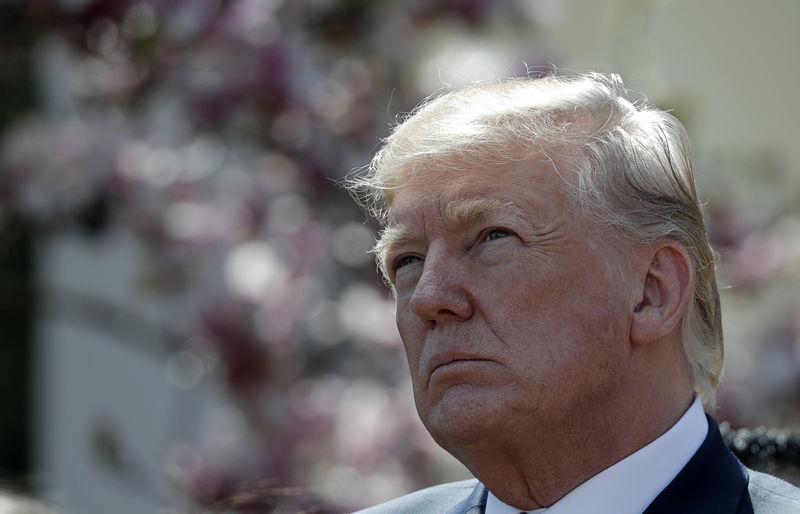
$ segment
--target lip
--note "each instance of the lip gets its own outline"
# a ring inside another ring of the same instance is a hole
[[[428,364],[428,376],[430,376],[438,369],[453,363],[465,361],[486,361],[490,360],[475,354],[453,350],[445,350],[437,353],[433,355]]]

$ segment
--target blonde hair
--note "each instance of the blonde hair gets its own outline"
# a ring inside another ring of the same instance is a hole
[[[619,76],[589,73],[567,77],[551,75],[539,78],[516,79],[455,90],[426,101],[394,128],[363,174],[351,177],[349,187],[355,198],[385,226],[395,187],[401,187],[399,173],[423,173],[426,168],[445,165],[456,170],[473,170],[495,166],[541,154],[569,152],[569,158],[553,159],[563,169],[571,169],[575,174],[563,174],[586,219],[606,229],[620,241],[633,245],[647,245],[668,237],[681,243],[692,258],[695,276],[693,298],[681,322],[684,350],[692,371],[695,387],[708,411],[714,408],[714,391],[722,375],[723,339],[713,251],[709,243],[696,191],[685,129],[675,117],[642,101],[633,101]],[[378,263],[385,272],[380,254]]]

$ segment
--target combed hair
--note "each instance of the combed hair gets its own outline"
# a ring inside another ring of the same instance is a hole
[[[682,343],[693,374],[695,388],[708,411],[714,408],[714,392],[722,374],[723,344],[719,297],[716,284],[714,253],[708,241],[700,205],[696,193],[686,132],[680,121],[668,113],[648,105],[644,100],[633,101],[619,76],[591,73],[579,75],[516,79],[462,88],[426,100],[395,127],[362,175],[351,177],[349,188],[358,202],[385,226],[395,189],[401,187],[400,174],[418,174],[443,165],[455,172],[485,169],[542,155],[554,162],[554,170],[564,178],[574,199],[586,218],[617,240],[631,245],[648,245],[668,237],[683,244],[692,259],[695,276],[693,298],[682,320]],[[386,273],[380,242],[375,248],[380,269]]]

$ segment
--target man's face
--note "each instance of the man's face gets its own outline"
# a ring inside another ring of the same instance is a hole
[[[456,454],[462,445],[542,433],[580,421],[582,415],[598,411],[621,387],[629,357],[630,293],[620,277],[612,278],[613,258],[596,230],[585,224],[565,193],[566,186],[549,160],[531,159],[488,170],[455,171],[444,166],[399,178],[402,185],[394,191],[384,242],[387,272],[396,292],[396,319],[409,362],[417,408],[423,422],[439,444]]]

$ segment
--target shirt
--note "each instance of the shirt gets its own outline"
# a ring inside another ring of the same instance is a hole
[[[680,419],[665,433],[641,449],[595,475],[565,495],[550,507],[527,511],[531,514],[583,514],[589,512],[596,514],[640,514],[679,473],[701,446],[708,432],[708,427],[700,399],[696,397],[693,403]],[[523,511],[503,503],[489,491],[485,514],[518,514]]]

